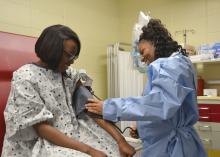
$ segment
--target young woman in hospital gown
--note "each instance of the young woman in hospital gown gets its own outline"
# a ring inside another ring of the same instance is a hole
[[[160,21],[156,19],[151,19],[148,24],[142,28],[143,32],[140,36],[139,43],[139,49],[142,56],[142,61],[148,63],[147,73],[148,81],[144,89],[143,96],[138,97],[116,98],[105,100],[104,102],[100,101],[92,100],[87,105],[87,109],[91,112],[103,114],[104,119],[115,122],[123,120],[137,121],[137,131],[143,143],[143,157],[208,157],[199,138],[193,126],[197,121],[199,116],[197,107],[196,78],[195,72],[191,62],[182,48],[177,42],[172,39],[170,34],[168,31]]]
[[[93,119],[86,115],[80,119],[76,117],[75,112],[71,105],[72,101],[72,95],[76,87],[81,75],[75,71],[68,67],[78,58],[80,51],[80,41],[76,33],[66,26],[60,25],[55,25],[49,27],[44,30],[36,42],[35,49],[36,53],[40,60],[33,64],[26,64],[13,73],[13,77],[10,95],[4,112],[6,127],[2,157],[86,157],[90,156],[95,157],[132,157],[135,152],[133,148],[129,145],[118,131],[108,123],[102,120]],[[91,79],[87,76],[84,80],[91,83]]]

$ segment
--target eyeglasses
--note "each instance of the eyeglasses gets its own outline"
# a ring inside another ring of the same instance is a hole
[[[64,50],[65,54],[65,55],[68,59],[69,61],[74,60],[75,60],[79,57],[77,55],[73,55],[73,54]],[[74,54],[75,54],[75,53],[74,52]]]

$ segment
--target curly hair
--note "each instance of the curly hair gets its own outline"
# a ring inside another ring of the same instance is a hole
[[[150,19],[149,23],[145,26],[142,29],[143,33],[140,35],[139,42],[143,41],[141,40],[151,41],[155,48],[155,59],[166,57],[168,57],[174,52],[179,52],[186,56],[186,52],[185,49],[183,49],[181,45],[177,45],[179,44],[174,40],[172,39],[171,35],[159,19]]]

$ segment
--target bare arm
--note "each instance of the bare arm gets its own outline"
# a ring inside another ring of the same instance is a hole
[[[136,152],[134,148],[127,143],[127,142],[120,132],[109,122],[102,119],[94,119],[98,125],[108,132],[113,138],[117,143],[119,147],[119,151],[120,151],[122,157],[132,157],[135,153]]]
[[[109,122],[102,119],[94,119],[96,123],[111,135],[117,143],[119,143],[125,141],[125,139],[117,129]]]
[[[93,118],[97,124],[110,134],[115,140],[118,143],[122,142],[126,142],[124,137],[121,134],[111,123],[107,121],[102,119],[94,118],[91,115],[91,118]],[[97,103],[99,106],[99,112],[94,112],[95,114],[100,115],[102,114],[103,102],[103,101],[93,99],[89,99],[88,102],[93,103]],[[92,107],[91,109],[87,110],[89,111],[89,113],[94,111]],[[88,109],[87,106],[89,104],[86,104],[86,109]]]
[[[105,156],[105,154],[100,151],[97,150],[91,147],[90,146],[75,140],[67,136],[46,122],[44,122],[36,124],[33,126],[37,132],[39,136],[51,142],[52,143],[57,145],[60,146],[72,149],[77,150],[84,153],[91,155],[92,157],[96,155],[99,156],[95,153],[97,153],[102,157],[102,155]]]

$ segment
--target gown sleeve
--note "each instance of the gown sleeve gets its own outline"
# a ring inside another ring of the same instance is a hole
[[[195,90],[192,88],[183,86],[183,85],[168,75],[166,75],[166,72],[160,69],[155,69],[152,65],[150,70],[152,74],[150,81],[150,90],[148,94],[144,96],[137,97],[119,98],[108,99],[104,101],[103,108],[103,118],[111,121],[116,122],[121,120],[134,121],[146,121],[165,120],[171,118],[177,111],[180,107],[187,96],[190,93]]]
[[[32,140],[37,137],[37,135],[33,127],[32,126],[37,123],[45,121],[48,121],[53,118],[53,114],[48,110],[44,102],[36,88],[30,81],[26,80],[21,80],[23,81],[13,81],[12,84],[11,90],[6,107],[4,113],[8,138],[12,140],[19,140],[28,141]]]

